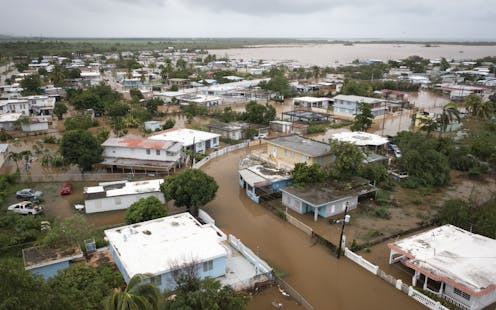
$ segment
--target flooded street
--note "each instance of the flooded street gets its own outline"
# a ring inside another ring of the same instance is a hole
[[[250,200],[239,187],[237,170],[239,161],[244,155],[246,151],[238,151],[212,161],[202,169],[207,173],[215,178],[220,186],[216,199],[205,207],[206,211],[216,220],[216,225],[226,232],[234,234],[276,269],[289,273],[284,279],[297,290],[317,309],[387,309],[391,308],[412,309],[423,309],[422,306],[344,257],[338,261],[325,247],[318,245],[313,245],[309,237],[290,224],[282,221],[270,212]],[[263,309],[256,296],[254,301],[249,305],[249,309]]]
[[[209,53],[215,54],[218,57],[226,57],[237,59],[262,59],[272,61],[290,61],[305,65],[333,66],[350,63],[356,59],[364,60],[371,59],[378,59],[384,61],[400,59],[415,55],[430,59],[444,57],[450,60],[471,59],[480,58],[496,54],[496,46],[440,45],[428,47],[423,44],[362,44],[356,43],[352,45],[336,44],[303,44],[281,45],[266,45],[243,48],[210,50]]]

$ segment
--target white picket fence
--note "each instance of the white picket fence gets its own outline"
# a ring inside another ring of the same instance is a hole
[[[198,169],[208,162],[212,159],[222,155],[224,155],[230,152],[238,150],[244,148],[248,147],[249,143],[250,142],[244,142],[234,145],[230,145],[222,149],[213,152],[208,155],[200,161],[194,164],[192,168]]]
[[[347,248],[345,248],[345,256],[349,258],[350,259],[375,275],[377,275],[379,270],[379,267],[369,262],[359,255],[356,254]]]
[[[230,234],[228,238],[230,245],[237,250],[249,261],[254,265],[258,272],[258,274],[264,274],[272,272],[272,268],[264,261],[255,254],[252,250],[247,247],[238,239],[233,235]]]

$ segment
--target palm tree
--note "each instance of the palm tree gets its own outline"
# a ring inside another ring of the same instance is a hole
[[[469,94],[471,95],[467,96],[464,103],[467,110],[469,112],[473,115],[471,116],[476,116],[478,113],[479,108],[482,103],[482,99],[477,95],[473,94]]]
[[[18,170],[19,170],[18,161],[22,160],[23,155],[22,152],[12,152],[12,151],[8,153],[8,159],[14,161],[16,165],[17,169]]]
[[[450,102],[444,106],[443,107],[442,113],[439,120],[440,124],[441,131],[439,132],[445,132],[449,124],[455,120],[457,120],[457,122],[460,122],[460,113],[458,109],[457,104],[454,102]]]
[[[422,131],[428,132],[427,133],[427,135],[430,136],[431,132],[432,132],[438,129],[439,125],[439,123],[435,120],[434,119],[429,117],[425,117],[420,120],[420,125],[419,129]]]
[[[129,281],[125,290],[115,289],[110,296],[107,297],[104,302],[104,306],[106,310],[132,310],[136,309],[149,310],[156,310],[159,306],[160,294],[158,288],[153,284],[144,280],[155,276],[151,274],[136,274]]]
[[[491,117],[494,113],[494,104],[490,101],[484,101],[486,102],[481,102],[480,105],[479,105],[475,115],[480,118],[485,119],[487,119]]]

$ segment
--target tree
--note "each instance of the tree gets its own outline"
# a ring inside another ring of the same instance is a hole
[[[376,184],[386,180],[388,175],[387,169],[386,168],[384,164],[380,163],[372,163],[363,167],[361,172],[360,173],[361,176],[367,179],[372,181]]]
[[[495,106],[493,102],[489,101],[485,101],[480,104],[476,114],[476,116],[482,119],[489,119],[495,112]]]
[[[2,298],[0,298],[0,309],[27,309],[51,309],[49,300],[51,293],[41,276],[35,275],[30,271],[25,270],[18,262],[9,259],[5,259],[0,262],[0,273],[2,276],[2,281],[0,281],[0,289],[2,293]]]
[[[66,105],[62,102],[56,102],[53,110],[53,114],[54,114],[57,116],[58,120],[62,120],[63,118],[63,114],[66,113],[67,113],[68,109]]]
[[[367,103],[363,102],[359,103],[359,109],[360,113],[356,115],[355,116],[355,120],[351,128],[352,131],[365,131],[365,132],[372,126],[373,120],[376,117],[372,114],[371,109],[371,105]]]
[[[269,90],[276,92],[280,94],[285,97],[290,97],[294,95],[295,91],[293,87],[289,85],[289,82],[287,78],[279,72],[274,72],[271,76],[271,78],[269,82],[262,81],[259,85],[262,89]]]
[[[54,277],[48,280],[48,285],[55,294],[51,293],[53,300],[52,309],[56,310],[73,309],[76,304],[78,309],[101,309],[101,303],[107,295],[111,294],[113,287],[122,285],[122,277],[117,271],[113,270],[109,263],[100,263],[100,267],[96,268],[82,264],[73,264],[68,268],[61,271]]]
[[[188,309],[237,310],[245,309],[249,299],[247,294],[243,292],[236,292],[231,286],[223,286],[217,279],[208,278],[201,280],[197,278],[188,277],[184,277],[178,280],[178,285],[174,293],[175,297],[174,299],[167,298],[162,308],[165,310]]]
[[[126,224],[131,224],[150,220],[162,217],[167,216],[168,210],[159,199],[154,196],[151,196],[147,198],[142,198],[136,202],[131,205],[126,211],[125,218]]]
[[[142,99],[144,99],[144,96],[139,89],[135,88],[131,88],[129,92],[131,97],[133,101],[138,102]]]
[[[450,102],[443,106],[443,108],[439,122],[441,123],[440,126],[442,132],[446,131],[448,125],[452,122],[456,120],[460,123],[460,113],[458,109],[457,104],[454,102]]]
[[[208,175],[202,171],[197,169],[189,169],[177,175],[166,177],[160,187],[167,201],[174,200],[177,207],[186,207],[189,212],[194,216],[198,216],[198,208],[206,204],[214,199],[218,188],[218,186],[214,178]]]
[[[361,150],[355,145],[351,143],[347,142],[343,142],[335,140],[330,140],[331,149],[331,153],[334,155],[335,159],[330,168],[329,175],[334,178],[340,180],[349,178],[357,175],[362,168],[363,164],[364,156]]]
[[[420,125],[419,130],[423,131],[427,133],[427,136],[430,136],[432,132],[437,130],[439,128],[439,124],[438,121],[430,117],[425,117],[420,120]]]
[[[62,137],[60,147],[60,151],[65,160],[70,164],[74,164],[78,166],[82,172],[91,170],[93,164],[103,161],[102,152],[103,154],[103,149],[94,136],[85,131],[79,130],[66,132]]]
[[[173,119],[167,119],[167,120],[162,127],[163,130],[166,130],[174,127],[175,125],[175,120]]]
[[[471,113],[472,116],[477,116],[480,106],[482,103],[482,98],[475,94],[470,94],[470,95],[466,97],[464,103],[465,107],[469,113]]]
[[[129,281],[126,288],[123,290],[116,288],[104,301],[104,308],[107,310],[132,310],[136,309],[149,310],[154,310],[158,309],[160,298],[159,290],[152,283],[145,281],[149,278],[154,276],[150,274],[135,274]]]
[[[244,115],[245,119],[249,122],[257,124],[267,124],[271,121],[275,119],[276,113],[276,109],[272,106],[267,104],[265,105],[259,104],[255,101],[251,101],[246,104],[245,108],[246,112]]]
[[[450,64],[449,63],[446,59],[446,58],[442,57],[444,58],[441,58],[440,65],[440,69],[441,71],[445,71],[450,68]]]
[[[95,121],[89,115],[85,114],[80,114],[75,116],[67,118],[64,122],[64,127],[65,125],[66,130],[85,130],[94,126],[95,126]]]
[[[296,163],[293,172],[293,177],[296,184],[300,186],[304,186],[308,184],[320,183],[324,180],[325,174],[320,168],[320,165],[316,163],[309,165],[306,163]]]
[[[353,80],[346,80],[344,84],[341,93],[347,95],[351,95],[362,96],[367,97],[372,95],[374,90],[372,86],[369,82]]]
[[[156,115],[158,111],[158,107],[164,104],[162,100],[159,98],[155,98],[148,100],[146,103],[146,108],[148,112],[152,115]]]
[[[10,151],[7,156],[8,159],[14,161],[16,165],[17,169],[18,171],[19,169],[18,161],[22,160],[23,154],[22,156],[22,152],[16,152]]]
[[[23,96],[38,95],[42,93],[41,88],[41,81],[39,75],[35,74],[36,75],[30,75],[26,77],[22,80],[20,84],[23,89],[23,91],[21,92]]]
[[[82,246],[84,240],[95,236],[95,231],[94,226],[88,223],[83,215],[79,214],[76,214],[65,219],[61,222],[55,222],[50,230],[40,241],[40,245],[52,248],[60,248],[71,247],[75,245]]]

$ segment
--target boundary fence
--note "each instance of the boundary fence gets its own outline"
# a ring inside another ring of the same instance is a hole
[[[286,214],[286,220],[293,225],[302,231],[309,236],[313,236],[313,229],[307,225],[297,219],[288,213],[286,211],[285,216]]]
[[[212,159],[226,154],[230,152],[245,148],[249,146],[249,142],[243,142],[238,144],[232,145],[230,145],[222,149],[215,151],[211,153],[201,160],[193,165],[193,168],[198,169],[207,163]]]
[[[303,306],[306,310],[313,310],[314,308],[300,293],[286,282],[280,278],[276,276],[275,280],[277,284],[297,302]]]

